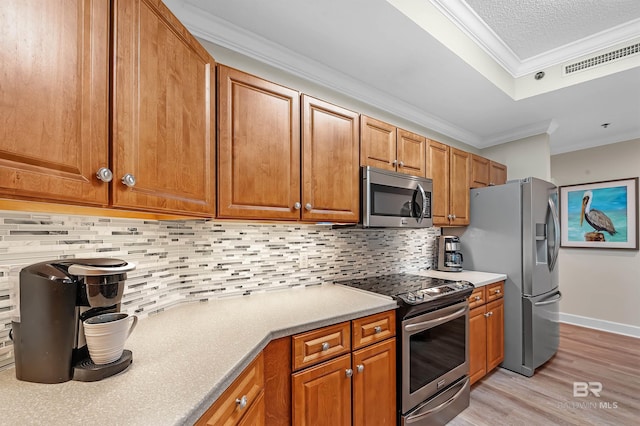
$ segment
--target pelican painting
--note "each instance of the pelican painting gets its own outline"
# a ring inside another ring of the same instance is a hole
[[[597,231],[605,231],[612,235],[616,234],[616,231],[612,221],[608,216],[599,210],[593,209],[591,207],[593,199],[593,195],[592,191],[585,191],[582,200],[582,208],[580,218],[580,226],[583,226],[583,218],[592,227]]]

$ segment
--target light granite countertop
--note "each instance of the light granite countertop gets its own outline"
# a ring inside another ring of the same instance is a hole
[[[504,274],[464,270],[459,272],[448,272],[433,270],[422,270],[415,273],[419,275],[452,280],[463,280],[471,282],[476,288],[500,281],[506,280],[507,276]]]
[[[315,286],[282,290],[181,305],[160,314],[141,320],[125,346],[133,352],[133,363],[127,371],[101,381],[88,383],[71,381],[59,384],[36,384],[16,380],[14,368],[0,372],[0,424],[37,425],[44,424],[57,425],[104,424],[117,425],[162,425],[193,424],[259,352],[273,339],[396,308],[396,302],[390,298],[331,284]]]

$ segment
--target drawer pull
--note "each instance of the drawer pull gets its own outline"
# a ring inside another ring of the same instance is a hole
[[[374,329],[374,333],[377,334],[381,333],[382,331],[382,327],[380,326],[375,326]]]
[[[477,301],[481,300],[481,296],[475,296],[475,300]]]
[[[500,294],[501,292],[501,290],[499,289],[497,289],[493,292],[496,294]]]
[[[240,409],[244,409],[247,406],[248,400],[246,395],[243,395],[240,399],[236,399],[236,401],[235,401],[237,405]]]
[[[357,371],[358,373],[362,373],[364,370],[364,365],[362,364],[358,364],[357,367]]]
[[[329,350],[330,346],[331,345],[327,342],[323,342],[325,343],[322,343],[321,348],[322,351],[326,351]]]
[[[353,370],[351,369],[346,369],[345,372],[346,377],[348,378],[352,377],[353,373]]]

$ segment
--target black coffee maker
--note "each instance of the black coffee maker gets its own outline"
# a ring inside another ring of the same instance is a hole
[[[84,335],[83,321],[95,315],[112,312],[119,312],[127,272],[135,269],[135,265],[119,259],[96,258],[92,259],[68,259],[43,262],[24,267],[20,272],[18,313],[12,322],[12,334],[17,379],[36,383],[58,383],[70,380],[95,381],[108,377],[126,369],[132,362],[132,352],[126,349],[119,360],[103,365],[96,365],[90,359]]]

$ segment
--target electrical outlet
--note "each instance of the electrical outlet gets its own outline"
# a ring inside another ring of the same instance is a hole
[[[308,267],[308,254],[306,253],[300,253],[299,258],[299,265],[300,269],[307,269]]]

